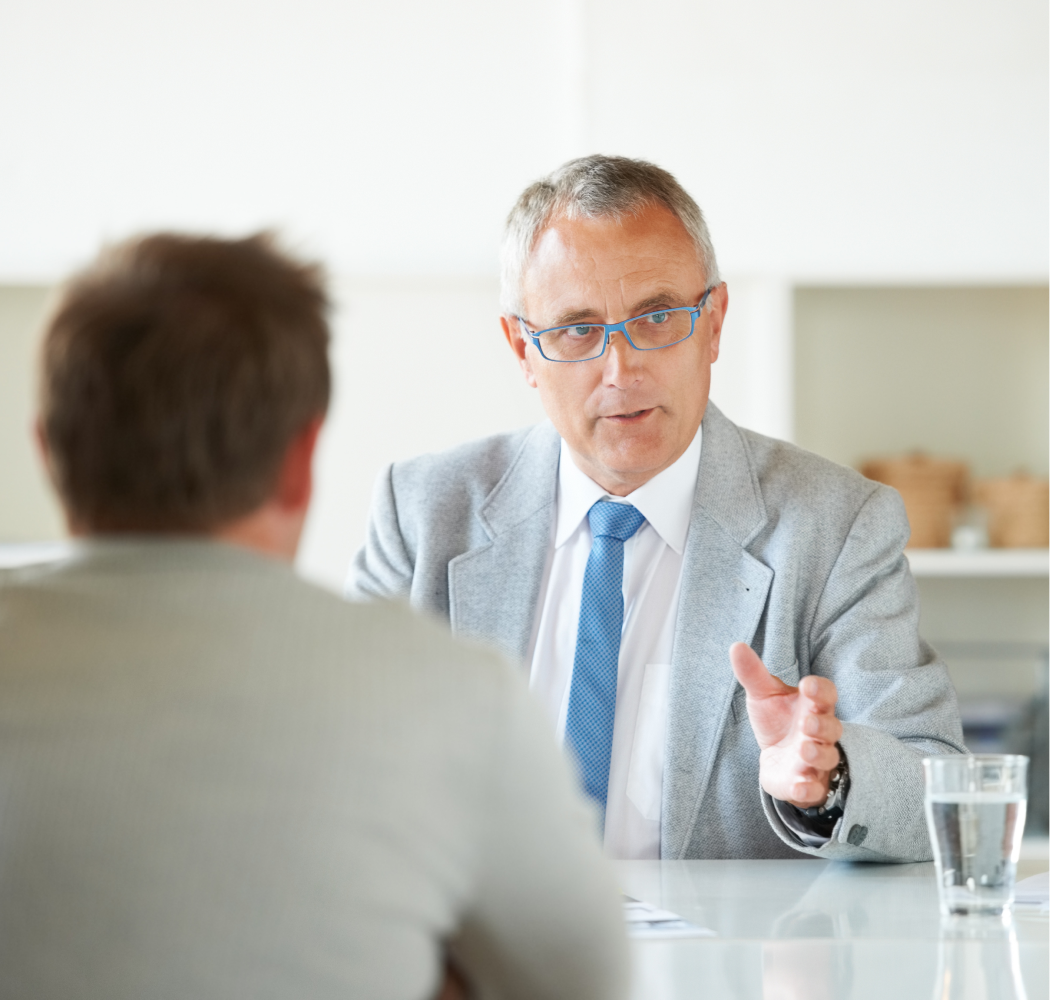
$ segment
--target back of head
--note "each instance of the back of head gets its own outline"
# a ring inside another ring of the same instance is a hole
[[[269,497],[292,438],[326,411],[330,393],[328,303],[320,269],[286,257],[266,234],[235,240],[158,233],[112,248],[68,285],[48,326],[43,347],[40,398],[40,426],[54,482],[74,529],[84,532],[209,532],[253,511]]]
[[[538,236],[555,217],[580,218],[623,217],[655,204],[663,205],[677,217],[692,240],[709,287],[719,283],[718,267],[710,235],[700,207],[670,172],[644,160],[598,154],[568,161],[546,177],[532,184],[522,193],[507,219],[501,253],[501,308],[506,315],[521,315],[522,283],[531,252]]]

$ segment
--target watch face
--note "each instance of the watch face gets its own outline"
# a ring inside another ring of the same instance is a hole
[[[831,776],[829,783],[829,792],[824,807],[825,809],[829,809],[838,804],[841,796],[842,788],[842,775],[837,769]]]

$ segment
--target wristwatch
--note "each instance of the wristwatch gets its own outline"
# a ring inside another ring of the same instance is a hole
[[[836,743],[840,758],[839,763],[831,773],[829,779],[829,791],[824,804],[806,808],[800,808],[799,812],[808,819],[826,821],[832,823],[836,822],[844,813],[845,800],[849,789],[849,772],[847,760],[843,749],[840,744]]]

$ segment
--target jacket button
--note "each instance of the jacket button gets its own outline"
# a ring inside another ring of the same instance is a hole
[[[847,842],[851,845],[856,846],[860,846],[866,838],[868,831],[867,827],[860,825],[854,825],[849,831],[847,838]]]

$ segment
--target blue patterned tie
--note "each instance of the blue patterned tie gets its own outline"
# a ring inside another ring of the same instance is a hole
[[[585,572],[566,726],[566,739],[578,758],[585,791],[601,806],[603,827],[610,764],[618,675],[618,664],[624,609],[622,592],[624,544],[644,522],[644,516],[633,506],[607,501],[598,501],[590,508],[588,515],[593,541]]]

